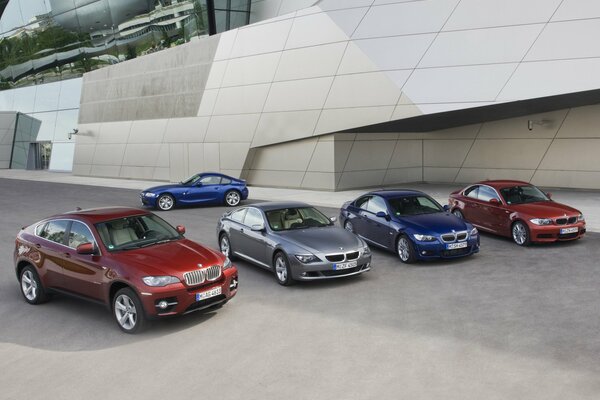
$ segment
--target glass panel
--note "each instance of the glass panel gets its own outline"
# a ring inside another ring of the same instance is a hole
[[[68,242],[68,246],[72,248],[77,248],[80,244],[87,243],[95,243],[94,238],[89,229],[86,225],[82,223],[77,221],[73,221],[69,234]]]

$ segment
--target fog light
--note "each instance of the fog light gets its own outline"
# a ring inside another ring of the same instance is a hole
[[[307,273],[306,272],[302,272],[299,274],[303,277],[306,277],[307,275]]]
[[[166,309],[168,306],[168,302],[165,300],[161,300],[157,305],[158,308],[162,309]]]
[[[237,289],[238,285],[238,281],[237,277],[233,277],[235,278],[232,278],[229,288],[230,290],[234,290]]]

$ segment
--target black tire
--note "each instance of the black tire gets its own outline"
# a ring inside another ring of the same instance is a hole
[[[464,220],[465,219],[463,214],[462,213],[459,209],[454,209],[452,212],[453,215],[459,218]]]
[[[112,300],[112,307],[113,315],[117,324],[122,331],[129,334],[133,334],[141,332],[145,326],[146,322],[146,316],[142,305],[136,293],[130,288],[121,288],[114,296]]]
[[[410,239],[405,235],[401,235],[398,239],[396,245],[396,253],[402,262],[406,264],[410,264],[416,262],[416,256],[414,247]]]
[[[236,259],[234,255],[233,250],[231,246],[231,242],[229,237],[226,233],[222,233],[219,237],[219,250],[228,257],[232,261]],[[224,251],[224,248],[225,244],[224,242],[225,240],[228,246],[228,252]]]
[[[175,200],[172,195],[168,194],[164,194],[159,196],[156,202],[156,208],[162,211],[168,211],[172,209],[175,205]]]
[[[528,226],[524,222],[520,221],[516,221],[511,227],[511,235],[515,243],[520,246],[527,246],[531,243],[531,239],[530,232]]]
[[[344,224],[344,229],[350,232],[355,233],[354,227],[351,221],[350,220],[346,220]]]
[[[224,204],[229,207],[234,207],[239,205],[241,201],[241,194],[239,191],[235,190],[232,189],[227,191],[224,196]]]
[[[47,301],[48,297],[35,268],[31,265],[27,265],[20,271],[19,280],[21,288],[21,292],[25,300],[30,304],[37,305]]]
[[[273,268],[277,282],[283,286],[289,286],[294,284],[291,273],[290,264],[286,255],[282,251],[275,254],[273,261]],[[282,266],[285,269],[281,269]]]

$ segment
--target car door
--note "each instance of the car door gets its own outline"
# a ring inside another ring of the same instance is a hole
[[[241,247],[243,250],[243,254],[251,260],[268,267],[270,264],[267,259],[267,242],[265,236],[265,230],[253,230],[252,227],[261,226],[266,229],[266,225],[264,217],[261,211],[253,207],[248,207],[245,215],[243,225],[240,230],[240,235]]]
[[[350,219],[355,233],[362,237],[367,238],[368,234],[368,224],[367,211],[369,200],[373,197],[369,195],[358,198],[354,203],[349,206],[349,211],[351,211],[353,218]]]
[[[216,175],[203,175],[200,179],[193,183],[185,195],[185,201],[188,203],[192,203],[199,204],[216,202],[219,197],[219,193],[221,182],[221,177]]]
[[[87,225],[78,221],[73,221],[67,234],[67,248],[64,252],[63,272],[64,278],[64,288],[69,291],[94,299],[99,300],[103,300],[103,287],[107,280],[104,275],[105,268],[101,266],[101,256],[98,254],[78,254],[76,250],[77,246],[84,243],[92,243],[98,248],[96,239]]]
[[[374,242],[385,247],[389,247],[390,237],[390,221],[383,217],[378,217],[376,214],[382,212],[389,216],[389,212],[386,201],[380,196],[375,195],[368,201],[367,214],[367,237]]]
[[[464,204],[462,211],[464,218],[468,221],[477,225],[481,225],[478,221],[479,211],[479,201],[478,199],[479,185],[475,185],[466,189],[463,193],[462,200]]]
[[[508,219],[510,212],[506,208],[496,190],[491,187],[482,185],[479,190],[478,197],[481,202],[478,219],[481,221],[481,225],[492,231],[500,233],[506,233],[504,228]]]
[[[244,227],[243,223],[247,208],[242,208],[232,212],[227,219],[229,220],[227,223],[229,228],[228,233],[232,250],[237,253],[244,254],[244,249],[242,246],[244,242],[241,236],[242,234],[242,230]]]
[[[36,228],[35,236],[36,236],[34,245],[38,251],[42,254],[42,263],[44,271],[44,279],[47,286],[57,288],[64,288],[63,264],[63,254],[66,248],[64,245],[65,236],[70,223],[68,220],[52,220]]]

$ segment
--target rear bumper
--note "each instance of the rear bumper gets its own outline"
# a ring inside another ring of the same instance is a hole
[[[469,238],[466,242],[466,247],[458,249],[448,249],[446,244],[438,241],[432,242],[423,242],[413,243],[415,250],[418,259],[422,260],[435,259],[447,259],[458,258],[468,256],[479,252],[480,246],[479,235],[475,238]]]
[[[586,226],[584,221],[576,224],[562,225],[557,225],[541,226],[529,224],[530,234],[532,242],[539,242],[541,243],[546,242],[567,241],[579,239],[586,233]],[[562,233],[560,232],[564,229],[577,230],[576,232]]]
[[[175,315],[186,314],[190,312],[197,311],[225,303],[237,294],[238,280],[238,274],[236,266],[223,271],[223,276],[213,283],[192,288],[189,288],[182,284],[172,285],[160,288],[151,288],[154,290],[142,292],[140,296],[147,316],[151,318],[157,318]],[[198,301],[196,299],[196,294],[212,291],[220,288],[220,294]],[[157,306],[163,300],[167,302],[168,306],[165,310]]]

